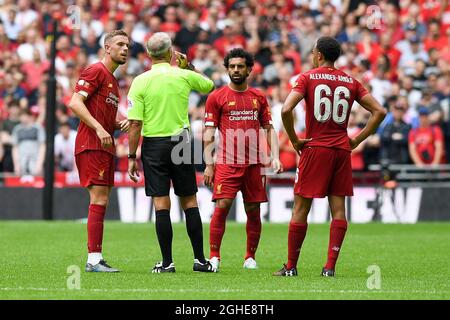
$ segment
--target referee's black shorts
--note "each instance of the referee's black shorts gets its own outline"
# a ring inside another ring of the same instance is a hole
[[[147,196],[168,196],[170,189],[170,182],[172,181],[174,190],[176,195],[181,197],[194,195],[198,191],[197,187],[193,153],[192,151],[186,162],[181,162],[179,158],[184,156],[183,150],[191,150],[190,141],[180,135],[176,137],[144,137],[142,145],[142,158],[145,180],[145,188]]]

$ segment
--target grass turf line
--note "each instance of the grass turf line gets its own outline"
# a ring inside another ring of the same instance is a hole
[[[104,236],[104,258],[114,267],[121,269],[122,273],[114,274],[84,273],[86,258],[86,225],[75,222],[0,222],[0,241],[2,261],[2,271],[0,275],[0,299],[222,299],[435,299],[450,299],[450,287],[448,276],[450,241],[450,223],[421,223],[413,225],[365,224],[350,224],[336,270],[337,278],[321,278],[319,274],[326,259],[329,229],[328,225],[311,224],[301,252],[298,277],[287,278],[273,277],[271,273],[280,268],[287,258],[287,224],[263,224],[263,232],[256,258],[259,266],[258,270],[246,270],[242,269],[245,246],[245,224],[228,223],[222,246],[222,260],[220,272],[216,274],[192,273],[192,251],[184,224],[174,224],[173,256],[177,271],[175,274],[151,274],[150,270],[156,261],[160,260],[160,253],[153,224],[127,224],[106,221]],[[81,268],[81,290],[67,290],[67,269],[71,264]],[[381,272],[381,290],[371,290],[367,289],[367,280],[372,275],[366,272],[370,265],[377,265]],[[208,225],[204,224],[205,252],[208,252]]]

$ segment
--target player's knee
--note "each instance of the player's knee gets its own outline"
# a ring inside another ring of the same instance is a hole
[[[244,204],[246,213],[258,211],[260,208],[260,204],[258,203],[246,203]]]
[[[168,196],[165,196],[161,197],[153,197],[153,203],[156,211],[163,210],[170,210],[171,202],[170,204],[170,199]]]
[[[108,196],[104,196],[100,195],[96,197],[91,198],[90,204],[98,205],[107,207],[106,206],[108,205]]]
[[[183,210],[186,210],[190,208],[198,207],[198,203],[197,200],[196,195],[192,195],[192,196],[181,197],[180,200]]]
[[[346,220],[345,209],[341,210],[336,210],[333,212],[332,210],[332,217],[333,219]]]
[[[216,206],[219,208],[223,209],[227,209],[227,211],[231,208],[233,200],[231,199],[218,199],[216,202]]]

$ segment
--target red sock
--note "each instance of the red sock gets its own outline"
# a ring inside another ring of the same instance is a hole
[[[103,225],[106,208],[105,206],[90,204],[89,207],[88,220],[87,224],[88,238],[88,253],[97,252],[102,252]]]
[[[247,243],[247,249],[246,253],[245,260],[251,256],[254,260],[261,233],[262,226],[261,225],[260,210],[259,208],[253,211],[247,212],[247,221],[246,225]]]
[[[227,208],[220,208],[216,207],[210,223],[210,258],[215,257],[220,258],[220,248],[223,236],[225,231],[226,219],[228,212]]]
[[[297,263],[302,245],[303,242],[306,235],[308,224],[306,223],[295,223],[291,221],[289,225],[288,240],[288,257],[287,270],[297,266]]]
[[[328,252],[328,257],[327,262],[325,266],[326,269],[334,269],[345,235],[347,228],[347,221],[339,219],[333,219],[330,226],[330,234]]]

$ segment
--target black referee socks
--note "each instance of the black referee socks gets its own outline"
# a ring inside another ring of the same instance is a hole
[[[170,210],[159,210],[154,213],[156,213],[156,219],[155,223],[156,231],[163,259],[163,267],[168,267],[172,262],[172,244],[173,234],[170,216]]]
[[[200,263],[207,263],[204,255],[203,246],[203,234],[201,217],[199,211],[198,207],[194,207],[185,210],[187,232],[190,238],[194,253],[194,257],[199,260]]]

